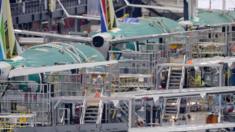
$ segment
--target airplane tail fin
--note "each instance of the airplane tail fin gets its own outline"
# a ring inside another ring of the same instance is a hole
[[[13,27],[11,11],[10,6],[10,0],[0,0],[0,60],[8,59],[13,57],[13,56],[17,55],[17,44],[15,36]]]
[[[115,28],[117,28],[117,21],[115,13],[113,4],[113,0],[99,0],[100,11],[101,21],[101,32],[107,32]]]

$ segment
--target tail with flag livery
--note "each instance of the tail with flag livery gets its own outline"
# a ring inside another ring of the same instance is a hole
[[[99,0],[100,13],[101,19],[101,32],[107,32],[113,29],[117,28],[117,21],[115,13],[113,4],[113,0]]]
[[[12,58],[12,57],[17,55],[17,49],[16,38],[15,38],[13,26],[11,13],[10,4],[9,0],[0,0],[0,61],[3,60]]]

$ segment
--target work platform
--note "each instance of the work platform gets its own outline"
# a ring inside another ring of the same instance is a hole
[[[141,37],[127,37],[125,41],[123,38],[107,41],[111,46],[120,45],[130,41],[138,44],[138,51],[125,50],[123,51],[110,51],[108,58],[111,60],[117,60],[120,62],[116,65],[108,65],[106,69],[99,68],[89,69],[83,68],[70,71],[49,73],[44,75],[43,83],[31,82],[27,82],[27,78],[17,78],[8,82],[2,82],[2,91],[1,109],[2,113],[21,113],[23,110],[28,112],[24,114],[36,114],[35,119],[36,123],[33,128],[17,128],[17,132],[35,130],[39,131],[46,129],[53,131],[56,129],[72,131],[79,130],[110,131],[112,127],[117,131],[130,131],[140,129],[150,130],[155,129],[163,130],[170,129],[182,130],[182,124],[193,123],[187,125],[186,130],[195,130],[194,125],[195,118],[189,118],[203,113],[204,122],[196,125],[210,129],[214,129],[221,128],[222,123],[227,128],[235,127],[232,120],[225,118],[234,113],[231,107],[235,98],[234,94],[235,88],[233,82],[234,75],[233,70],[233,61],[231,46],[233,36],[228,36],[233,31],[225,32],[216,32],[223,27],[215,27],[215,29],[210,29],[188,32],[171,33],[152,35]],[[206,119],[210,116],[214,117],[215,126],[213,128],[209,123],[205,125]],[[214,53],[209,55],[210,46],[215,47]],[[203,118],[197,118],[197,122]],[[199,56],[192,55],[197,53]],[[168,126],[173,124],[177,126]],[[203,56],[208,58],[200,58]],[[215,56],[220,55],[220,57]]]

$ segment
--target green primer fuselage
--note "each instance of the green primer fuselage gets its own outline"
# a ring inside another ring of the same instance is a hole
[[[197,25],[201,27],[206,26],[214,26],[218,25],[231,23],[233,22],[235,17],[233,19],[232,15],[234,15],[235,16],[232,12],[227,12],[227,13],[221,10],[198,10],[198,15],[194,18],[191,20],[193,24],[193,25]]]
[[[146,18],[135,18],[133,19],[138,19],[137,22],[119,21],[118,29],[115,29],[109,32],[107,32],[113,36],[113,38],[119,38],[137,36],[147,35],[156,34],[168,33],[175,32],[180,32],[184,31],[184,28],[178,24],[179,23],[175,21],[164,17],[150,17]],[[119,47],[115,47],[114,45],[113,50],[137,50],[137,48],[136,44],[132,42],[128,42],[121,45],[126,48],[122,49]]]
[[[30,48],[25,51],[16,59],[9,60],[7,61],[11,66],[12,69],[22,67],[36,67],[49,66],[65,64],[72,64],[79,63],[94,62],[105,61],[105,59],[101,53],[94,48],[86,45],[77,43],[73,44],[59,43],[51,43],[47,44],[35,46],[34,46]],[[39,83],[41,83],[40,75],[36,74],[34,75],[29,75],[27,80],[26,81],[33,81]],[[21,81],[25,81],[26,80],[19,80]],[[22,89],[27,90],[27,89],[22,88]]]

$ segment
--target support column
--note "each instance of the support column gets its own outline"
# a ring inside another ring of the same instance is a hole
[[[226,9],[226,0],[222,0],[222,10],[225,11]]]
[[[189,0],[189,18],[192,19],[196,17],[197,15],[198,1],[196,0]]]
[[[219,105],[218,118],[218,123],[221,123],[222,112],[221,108],[222,110],[222,96],[223,95],[219,94]]]
[[[209,0],[209,10],[212,10],[212,0]]]
[[[190,36],[186,36],[186,42],[185,47],[186,55],[185,53],[186,57],[186,62],[187,60],[192,58],[192,44],[190,40],[191,37]]]
[[[187,21],[192,19],[197,16],[198,1],[199,0],[184,0],[184,20]]]
[[[135,109],[132,107],[134,106],[133,103],[133,99],[131,99],[133,98],[129,99],[129,109],[128,116],[129,114],[128,119],[128,129],[131,129],[135,122],[133,122],[132,118],[133,120],[133,114]]]
[[[45,10],[48,10],[48,0],[44,0],[44,6]]]
[[[230,50],[229,43],[229,38],[228,40],[229,34],[229,26],[225,25],[225,33],[224,31],[225,37],[225,42],[226,48],[225,55],[229,56],[230,55],[229,51],[230,53],[229,48]]]
[[[222,64],[219,68],[219,87],[222,87],[223,85],[223,79],[224,81],[223,76],[223,67]]]
[[[81,21],[79,19],[75,19],[75,32],[80,32],[81,30]]]
[[[189,14],[188,10],[189,12],[189,7],[188,0],[184,0],[183,4],[184,2],[184,20],[187,21],[189,20]]]

